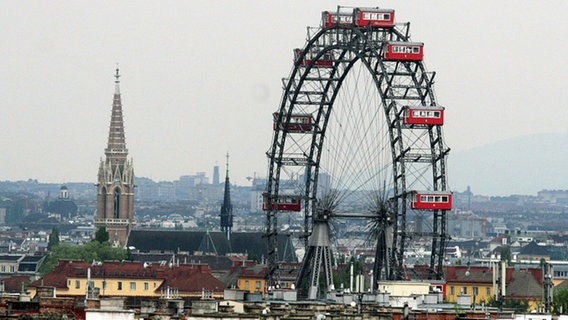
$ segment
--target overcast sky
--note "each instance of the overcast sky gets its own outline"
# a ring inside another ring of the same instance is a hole
[[[271,113],[277,109],[282,94],[281,78],[288,76],[292,66],[292,48],[305,46],[306,26],[318,26],[322,10],[334,9],[337,5],[390,7],[396,10],[397,22],[411,21],[412,40],[425,42],[425,63],[429,70],[437,72],[435,86],[438,102],[446,107],[445,140],[454,152],[522,135],[549,132],[566,132],[568,90],[566,86],[568,45],[566,41],[568,1],[411,0],[397,1],[261,0],[153,1],[4,1],[0,2],[0,106],[0,180],[38,179],[42,182],[94,182],[107,140],[114,87],[114,68],[119,63],[127,143],[137,175],[157,180],[176,180],[179,176],[204,171],[211,177],[214,164],[224,165],[226,151],[230,153],[231,181],[244,186],[247,176],[266,176],[267,164],[265,153],[269,148],[272,134]]]

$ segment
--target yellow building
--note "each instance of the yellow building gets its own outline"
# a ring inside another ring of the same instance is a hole
[[[87,263],[80,261],[62,260],[56,268],[41,279],[29,285],[27,288],[34,297],[38,287],[49,286],[55,287],[58,296],[86,296],[89,280],[92,288],[104,297],[126,297],[130,296],[152,298],[166,297],[195,298],[200,298],[204,290],[212,293],[214,297],[218,298],[222,297],[225,286],[223,282],[213,277],[207,265],[154,265],[136,262],[108,262],[96,264]]]
[[[543,290],[542,281],[542,269],[524,269],[516,270],[513,268],[505,268],[504,276],[497,272],[495,273],[495,281],[492,267],[484,267],[452,266],[446,268],[446,298],[447,302],[456,303],[459,295],[465,295],[469,296],[471,300],[471,304],[478,304],[490,301],[500,294],[504,295],[506,299],[521,300],[525,300],[529,302],[529,311],[536,310],[541,303]],[[505,284],[504,288],[500,287],[498,279],[504,278]]]
[[[265,279],[268,270],[265,265],[258,265],[251,267],[245,267],[238,269],[237,284],[238,289],[246,291],[250,293],[262,293],[264,298],[264,289],[266,285]]]
[[[458,266],[454,267],[446,267],[446,300],[452,303],[456,303],[459,295],[467,295],[471,297],[471,304],[479,304],[482,302],[487,302],[491,300],[493,296],[493,273],[491,268],[485,267],[475,267]]]

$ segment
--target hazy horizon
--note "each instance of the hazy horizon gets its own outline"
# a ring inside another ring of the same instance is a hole
[[[264,153],[269,149],[272,135],[272,114],[279,106],[282,93],[281,78],[287,77],[292,67],[292,50],[305,44],[307,26],[319,26],[321,11],[335,9],[337,5],[389,7],[395,9],[397,22],[411,21],[411,40],[425,42],[425,65],[436,74],[435,90],[439,104],[446,106],[445,140],[450,149],[449,164],[455,154],[517,137],[547,133],[565,133],[568,110],[561,105],[568,93],[563,87],[563,76],[568,70],[563,61],[566,44],[560,37],[568,22],[559,15],[568,9],[568,2],[557,0],[545,3],[537,1],[428,1],[337,1],[231,1],[214,0],[200,3],[169,1],[153,3],[98,1],[87,4],[70,1],[0,2],[0,25],[4,31],[1,37],[6,45],[0,54],[3,116],[0,125],[2,131],[0,164],[4,170],[0,180],[11,181],[33,179],[55,183],[96,180],[99,162],[106,146],[114,88],[114,69],[119,63],[127,145],[136,175],[159,181],[173,181],[182,176],[205,171],[211,179],[214,164],[219,164],[224,179],[225,153],[230,152],[231,182],[247,186],[249,175],[266,176],[268,162]],[[448,178],[451,184],[457,177],[475,175],[466,168],[452,168]],[[494,181],[495,187],[510,193],[516,187],[501,180]],[[536,179],[556,185],[556,178],[543,176]],[[504,153],[499,163],[511,162]],[[513,168],[512,173],[529,168]]]

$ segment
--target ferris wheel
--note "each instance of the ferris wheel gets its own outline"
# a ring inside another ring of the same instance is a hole
[[[332,238],[340,233],[339,227],[334,228],[333,220],[354,219],[365,222],[376,249],[373,275],[375,287],[379,280],[403,279],[404,253],[411,238],[428,236],[431,240],[430,272],[432,278],[440,278],[446,237],[445,228],[445,212],[451,208],[451,193],[447,190],[446,159],[449,150],[443,140],[444,108],[438,105],[433,89],[434,73],[426,70],[423,61],[423,43],[410,41],[408,24],[395,24],[394,10],[375,8],[338,8],[337,12],[323,12],[321,27],[309,28],[306,46],[294,50],[293,68],[288,78],[283,80],[283,94],[279,109],[273,114],[274,128],[271,147],[267,153],[269,160],[268,181],[263,206],[266,211],[266,233],[268,244],[269,286],[279,283],[278,250],[279,217],[286,213],[301,221],[301,234],[304,240],[305,252],[296,286],[308,287],[308,299],[316,298],[322,274],[327,288],[332,288]],[[432,226],[426,231],[409,225],[408,217],[427,215]]]

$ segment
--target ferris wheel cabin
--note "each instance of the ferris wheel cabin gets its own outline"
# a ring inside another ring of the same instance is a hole
[[[384,43],[383,52],[383,56],[385,60],[400,61],[423,61],[423,43],[417,42],[400,42],[388,41]]]
[[[445,191],[412,191],[410,199],[410,205],[411,209],[430,210],[452,210],[452,196],[451,192]]]
[[[301,211],[301,197],[294,195],[279,195],[278,200],[276,206],[276,210],[281,211]],[[262,208],[263,211],[267,211],[269,206],[268,205],[269,193],[263,193],[263,197]]]
[[[328,27],[340,24],[341,25],[352,25],[353,23],[353,15],[352,13],[340,12],[335,12],[325,11],[323,12],[322,13],[322,26],[324,27]]]
[[[310,132],[313,130],[313,126],[314,120],[312,114],[292,114],[286,128],[287,132],[300,133]],[[282,118],[281,126],[279,126],[278,118],[279,114],[277,111],[273,115],[273,129],[276,130],[279,128],[282,129],[286,123],[285,117]]]
[[[355,8],[353,12],[353,22],[356,26],[361,27],[371,27],[390,28],[394,27],[394,10],[390,9],[368,8]]]
[[[302,49],[296,48],[294,51],[294,64],[297,66],[306,66],[312,64],[313,61],[313,67],[333,67],[333,56],[331,52],[326,52],[321,55],[319,59],[315,60],[319,52],[315,51],[309,52],[304,56]]]
[[[403,124],[420,125],[443,125],[444,121],[444,108],[440,106],[403,106]]]

